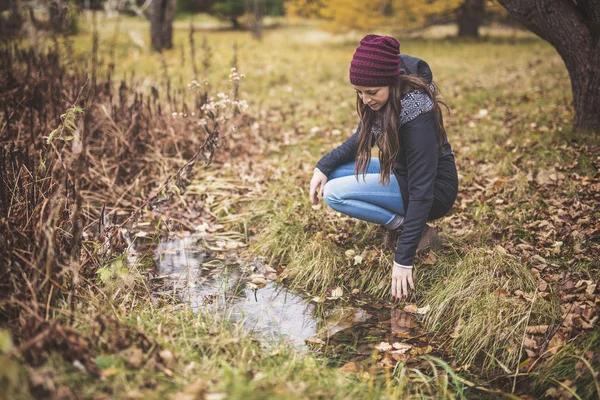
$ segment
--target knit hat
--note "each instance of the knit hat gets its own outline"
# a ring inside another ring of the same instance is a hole
[[[400,72],[400,43],[393,37],[370,34],[362,39],[353,56],[350,67],[350,82],[355,85],[364,86],[387,86],[393,84]]]

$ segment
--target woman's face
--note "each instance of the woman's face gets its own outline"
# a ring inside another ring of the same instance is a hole
[[[363,86],[353,85],[354,88],[364,104],[368,106],[372,109],[376,111],[381,109],[387,102],[389,97],[389,86],[373,87],[367,87]]]

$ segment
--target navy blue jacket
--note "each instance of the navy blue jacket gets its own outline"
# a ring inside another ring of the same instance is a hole
[[[413,265],[415,255],[421,234],[428,220],[440,218],[448,213],[455,201],[458,189],[458,178],[453,153],[444,131],[444,143],[440,146],[438,142],[433,102],[425,92],[416,90],[405,94],[401,100],[401,111],[399,129],[400,148],[393,171],[399,183],[406,213],[403,232],[399,239],[394,261],[403,265]],[[341,145],[324,156],[317,164],[317,168],[328,177],[340,165],[356,160],[357,140],[360,130],[360,123],[356,132]],[[417,58],[401,54],[401,72],[405,74],[415,74],[428,83],[432,83],[432,73],[427,63]]]

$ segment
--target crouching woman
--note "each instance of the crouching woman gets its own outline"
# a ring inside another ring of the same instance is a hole
[[[438,240],[436,231],[427,225],[427,221],[438,219],[449,212],[456,198],[458,187],[458,179],[453,153],[444,128],[441,110],[429,66],[423,61],[400,53],[399,43],[391,36],[368,35],[362,39],[353,56],[350,67],[350,81],[356,93],[356,105],[360,122],[355,133],[341,145],[324,156],[318,163],[310,183],[310,201],[317,205],[319,193],[331,208],[355,218],[382,225],[387,229],[386,243],[396,249],[392,272],[391,292],[393,297],[401,299],[414,287],[412,272],[417,249],[436,246]],[[372,149],[377,144],[379,157],[371,157]]]

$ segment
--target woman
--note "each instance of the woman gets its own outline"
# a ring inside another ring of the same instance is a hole
[[[350,81],[357,94],[357,112],[361,120],[355,133],[341,145],[323,157],[318,163],[310,184],[310,199],[313,204],[318,204],[318,192],[330,207],[345,214],[384,226],[389,230],[385,240],[398,237],[392,273],[392,296],[401,299],[413,288],[412,269],[417,249],[437,244],[437,235],[433,229],[426,225],[427,221],[442,217],[449,212],[455,200],[458,188],[458,180],[454,157],[443,126],[442,115],[429,67],[425,62],[416,58],[400,54],[400,46],[396,39],[387,36],[367,35],[362,39],[353,56],[350,67]],[[371,149],[376,144],[379,149],[379,158],[371,158]]]

